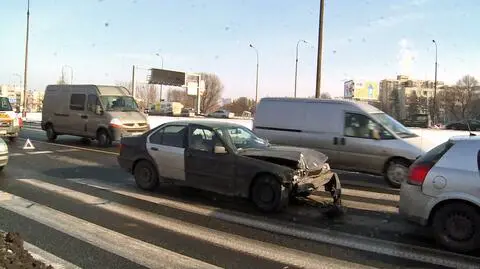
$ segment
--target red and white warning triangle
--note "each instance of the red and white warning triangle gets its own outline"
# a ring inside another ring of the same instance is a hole
[[[32,143],[29,139],[27,139],[24,145],[23,149],[35,149],[35,148]]]

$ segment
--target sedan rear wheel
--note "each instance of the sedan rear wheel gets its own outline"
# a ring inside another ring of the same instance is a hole
[[[153,190],[157,187],[159,182],[159,178],[157,172],[155,168],[149,161],[143,160],[141,161],[135,165],[134,171],[134,175],[135,181],[138,187],[144,190]]]
[[[447,248],[453,251],[460,252],[469,252],[480,248],[480,214],[479,209],[465,203],[451,203],[439,208],[434,214],[432,222],[434,235],[438,243]]]
[[[252,189],[251,198],[254,203],[261,211],[268,212],[275,212],[283,210],[288,204],[289,198],[289,193],[287,188],[279,183],[279,181],[272,175],[262,175],[255,180],[254,184]]]

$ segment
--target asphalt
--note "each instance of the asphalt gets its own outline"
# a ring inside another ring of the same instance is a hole
[[[118,188],[138,193],[131,175],[121,170],[116,161],[117,145],[106,149],[96,147],[95,142],[87,143],[76,137],[60,136],[55,143],[47,142],[44,131],[34,128],[23,128],[19,141],[9,144],[10,154],[9,164],[0,177],[0,190],[81,219],[91,223],[170,251],[225,268],[295,268],[296,265],[246,251],[240,247],[243,239],[261,243],[277,248],[293,250],[341,261],[380,268],[443,268],[434,264],[343,246],[339,244],[320,242],[273,232],[217,218],[217,214],[231,214],[278,225],[289,224],[344,233],[354,236],[405,244],[414,247],[423,247],[441,256],[453,255],[438,248],[428,230],[406,222],[394,211],[398,202],[398,191],[387,186],[381,177],[353,173],[339,172],[342,186],[351,190],[349,194],[343,194],[344,214],[330,216],[331,208],[329,196],[320,192],[310,199],[294,202],[285,213],[265,215],[257,212],[250,202],[185,188],[162,186],[153,193],[139,193],[155,199],[163,199],[174,203],[210,209],[214,214],[208,215],[198,214],[111,190]],[[83,268],[142,268],[139,264],[43,224],[4,208],[0,207],[0,230],[20,232],[26,241]],[[28,183],[30,179],[64,188],[76,193],[86,194],[160,218],[166,218],[195,227],[205,228],[220,234],[230,234],[233,240],[239,236],[239,249],[230,248],[180,232],[176,232],[170,227],[160,227],[148,221],[86,203],[59,192],[52,192]],[[21,149],[27,138],[31,140],[36,149],[30,150]],[[478,252],[461,258],[474,261]],[[84,182],[96,182],[107,187],[100,188]]]

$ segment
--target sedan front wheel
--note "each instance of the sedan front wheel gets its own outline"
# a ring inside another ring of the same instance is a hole
[[[261,211],[268,212],[277,212],[282,210],[288,205],[289,199],[290,194],[288,189],[284,186],[272,175],[262,175],[254,181],[251,194],[251,198],[254,203]]]

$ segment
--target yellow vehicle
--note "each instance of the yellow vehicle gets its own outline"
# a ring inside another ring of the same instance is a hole
[[[19,133],[22,125],[22,121],[20,116],[18,116],[19,111],[14,111],[7,97],[0,97],[0,137],[8,137],[10,141],[14,142],[19,135]]]

